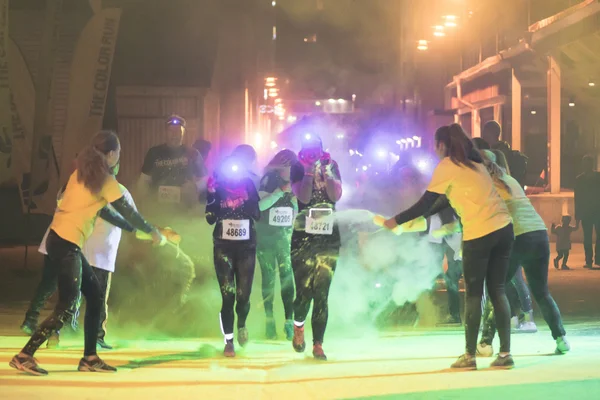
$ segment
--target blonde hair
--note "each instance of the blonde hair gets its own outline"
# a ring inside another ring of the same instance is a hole
[[[496,154],[490,150],[480,150],[482,157],[484,165],[488,171],[493,180],[497,183],[501,184],[508,193],[512,195],[512,191],[510,187],[503,178],[506,174],[505,170],[499,166],[496,162],[497,158]]]
[[[114,131],[101,131],[94,136],[90,144],[79,153],[76,160],[77,180],[93,193],[96,194],[100,192],[106,180],[112,173],[107,161],[106,156],[110,151],[117,151],[120,147],[120,143],[118,137]]]

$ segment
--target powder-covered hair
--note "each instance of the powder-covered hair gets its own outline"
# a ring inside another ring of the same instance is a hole
[[[98,194],[101,190],[106,180],[112,173],[107,161],[106,156],[110,151],[117,151],[120,147],[119,139],[116,133],[112,131],[101,131],[94,136],[90,144],[79,153],[76,160],[77,176],[77,180],[93,193]]]

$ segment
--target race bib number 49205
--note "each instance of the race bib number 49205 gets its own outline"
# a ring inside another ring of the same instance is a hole
[[[227,240],[237,241],[250,240],[250,220],[222,220],[222,239]]]
[[[172,204],[181,202],[181,188],[174,186],[160,186],[158,189],[158,199],[159,203],[168,203]]]
[[[306,218],[306,222],[305,229],[306,233],[317,235],[332,235],[333,231],[334,219],[331,215],[326,217],[316,219],[309,217]]]
[[[293,222],[294,213],[293,208],[289,207],[275,207],[270,209],[269,214],[269,225],[274,226],[283,227],[287,227],[292,226]]]

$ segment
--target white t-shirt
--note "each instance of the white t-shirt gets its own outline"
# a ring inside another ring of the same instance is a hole
[[[122,232],[120,228],[114,226],[101,218],[97,218],[91,235],[83,245],[82,252],[89,263],[93,266],[114,273],[117,254]],[[122,190],[126,200],[135,210],[136,207],[133,198],[127,189],[121,185]],[[38,251],[47,256],[46,241],[50,228],[48,228],[41,243]],[[111,207],[110,204],[106,207]]]

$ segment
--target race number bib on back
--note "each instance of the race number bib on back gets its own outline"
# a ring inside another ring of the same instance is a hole
[[[274,226],[283,227],[287,227],[292,226],[293,222],[294,213],[293,208],[289,207],[276,207],[270,209],[269,216],[269,225]]]
[[[222,239],[224,240],[241,241],[250,239],[250,220],[222,220]]]
[[[319,235],[333,235],[334,217],[331,209],[311,209],[308,216],[306,218],[305,232],[310,234]]]
[[[181,188],[174,186],[160,186],[158,190],[158,199],[159,203],[166,203],[173,204],[181,202]]]

